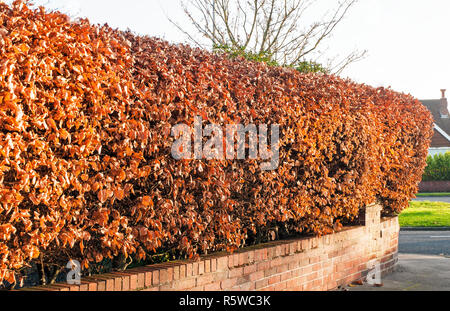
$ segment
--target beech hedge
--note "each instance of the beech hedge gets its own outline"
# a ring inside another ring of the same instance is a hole
[[[302,74],[293,69],[269,66],[181,45],[172,45],[164,41],[90,24],[86,19],[74,22],[60,12],[45,12],[43,8],[32,9],[22,1],[15,1],[13,5],[0,4],[0,280],[15,282],[15,272],[35,261],[64,266],[69,259],[78,259],[86,269],[91,263],[121,255],[141,259],[163,248],[191,258],[203,253],[234,249],[262,240],[273,232],[327,234],[341,229],[342,225],[358,216],[360,209],[376,201],[383,203],[385,214],[400,212],[417,191],[426,163],[427,152],[432,135],[432,117],[416,98],[384,88],[375,88],[326,74]],[[170,153],[175,138],[170,135],[172,126],[182,123],[192,125],[196,115],[202,116],[204,124],[280,124],[279,167],[271,171],[261,171],[258,160],[175,160]]]

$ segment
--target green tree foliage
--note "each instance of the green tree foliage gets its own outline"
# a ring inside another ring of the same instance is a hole
[[[433,156],[428,156],[427,161],[427,166],[424,173],[423,177],[423,181],[450,181],[450,152],[443,154],[437,154]]]
[[[305,73],[316,73],[320,72],[325,73],[329,73],[329,70],[325,68],[322,64],[311,61],[301,61],[293,65],[283,65],[276,61],[272,54],[265,52],[255,53],[250,51],[246,51],[244,47],[234,48],[228,45],[214,45],[214,51],[218,53],[224,53],[228,54],[231,58],[238,57],[242,57],[245,59],[250,61],[263,62],[270,66],[280,66],[289,68],[293,68],[300,72]]]

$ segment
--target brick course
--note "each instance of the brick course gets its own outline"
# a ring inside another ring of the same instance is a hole
[[[50,286],[35,287],[34,290],[66,291],[117,291],[140,290],[156,291],[163,290],[284,290],[331,290],[354,281],[364,278],[372,267],[373,262],[379,263],[383,275],[391,272],[397,262],[399,224],[397,217],[380,219],[380,205],[370,205],[366,210],[360,226],[346,228],[340,232],[325,236],[278,241],[241,249],[233,254],[219,253],[201,257],[199,261],[178,261],[131,269],[124,272],[115,272],[82,279],[81,285],[69,285],[62,283]]]
[[[421,181],[419,185],[419,191],[422,192],[450,192],[450,181]]]

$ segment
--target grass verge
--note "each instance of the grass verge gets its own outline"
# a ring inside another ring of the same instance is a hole
[[[402,212],[399,217],[400,227],[450,227],[450,203],[439,202],[421,201],[412,201],[409,208]]]

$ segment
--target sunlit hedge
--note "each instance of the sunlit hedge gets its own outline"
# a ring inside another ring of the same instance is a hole
[[[324,74],[301,74],[293,69],[279,68],[214,54],[182,45],[171,45],[163,41],[90,25],[88,21],[72,22],[63,14],[31,10],[20,1],[11,6],[0,5],[0,278],[13,282],[15,271],[34,260],[64,266],[69,258],[81,260],[83,266],[122,254],[140,259],[160,249],[191,257],[203,253],[226,249],[230,250],[266,239],[269,232],[326,234],[341,229],[341,223],[353,219],[361,208],[377,200],[384,204],[386,213],[402,210],[414,194],[421,179],[432,131],[432,120],[429,112],[413,97],[382,88],[375,88]],[[171,126],[181,123],[192,125],[196,115],[202,116],[204,124],[280,124],[280,164],[277,170],[261,171],[258,160],[175,160],[171,155]]]

